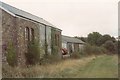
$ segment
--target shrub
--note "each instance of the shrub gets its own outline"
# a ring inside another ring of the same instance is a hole
[[[115,51],[115,43],[114,45],[113,41],[106,41],[104,45],[103,46],[110,52],[114,53]]]
[[[42,65],[47,64],[57,63],[61,61],[62,61],[62,60],[58,54],[51,54],[53,55],[49,55],[42,59],[44,60],[41,61]]]
[[[87,54],[91,54],[92,50],[92,46],[88,44],[87,43],[84,47],[84,54],[86,55]]]
[[[27,64],[35,64],[39,63],[40,59],[40,51],[39,42],[33,41],[35,42],[29,42],[28,45],[28,53],[24,54],[26,55],[26,58]]]
[[[13,43],[9,42],[8,44],[6,57],[7,59],[8,64],[11,66],[16,66],[17,64],[17,60],[16,51],[14,47]]]
[[[73,53],[71,54],[71,58],[75,58],[76,59],[80,58],[81,56],[79,52],[75,53]]]
[[[107,53],[106,49],[105,48],[101,46],[101,47],[96,46],[92,46],[88,44],[84,46],[84,55],[90,55],[94,54],[97,55],[105,53]]]

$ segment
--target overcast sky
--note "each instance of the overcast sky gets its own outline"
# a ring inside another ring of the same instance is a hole
[[[86,36],[90,33],[94,31],[100,32],[102,34],[109,34],[112,36],[117,36],[118,34],[118,1],[120,0],[2,0],[2,1],[11,5],[18,8],[33,14],[38,16],[46,20],[54,25],[59,28],[63,30],[62,33],[63,35],[72,36]]]

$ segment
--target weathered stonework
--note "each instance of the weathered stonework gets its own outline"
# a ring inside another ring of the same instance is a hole
[[[6,54],[7,52],[6,51],[8,43],[11,42],[15,45],[13,46],[16,47],[17,50],[17,37],[16,39],[17,35],[16,37],[17,33],[17,27],[15,27],[16,21],[15,22],[15,17],[14,17],[3,10],[2,11],[2,54],[3,62],[6,62]]]
[[[34,38],[35,40],[40,42],[40,45],[43,50],[42,50],[41,54],[54,54],[51,52],[56,52],[56,54],[61,54],[61,30],[59,30],[55,28],[48,26],[45,25],[35,21],[31,20],[28,19],[21,16],[12,15],[3,10],[2,11],[2,29],[3,27],[2,32],[2,58],[3,58],[2,60],[3,64],[7,63],[6,58],[8,43],[13,43],[14,47],[16,51],[17,57],[17,64],[20,65],[25,65],[26,62],[25,53],[29,52],[27,51],[28,49],[27,45],[28,41],[25,36],[26,36],[25,31],[26,28],[33,29],[34,31]],[[52,33],[52,29],[54,29],[54,33]],[[54,37],[57,35],[58,35],[58,38]],[[57,49],[53,49],[53,47],[55,48]],[[41,31],[44,30],[46,31]],[[54,42],[54,46],[53,44]],[[56,44],[58,45],[55,45]]]
[[[0,79],[2,79],[2,10],[0,8]],[[0,4],[1,6],[1,2]]]
[[[25,38],[25,29],[27,26],[30,30],[31,28],[34,29],[35,40],[39,40],[39,24],[29,20],[23,19],[25,18],[17,17],[16,20],[16,25],[17,23],[16,27],[18,27],[17,30],[17,46],[18,52],[17,50],[18,55],[18,59],[19,61],[17,62],[23,62],[18,64],[26,63],[25,62],[25,53],[27,53],[27,40]]]

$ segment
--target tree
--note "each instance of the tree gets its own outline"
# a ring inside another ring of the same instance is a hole
[[[87,37],[80,37],[76,36],[74,37],[83,41],[83,42],[87,42]]]
[[[105,43],[105,42],[109,40],[114,41],[114,40],[110,35],[106,34],[107,35],[104,35],[98,38],[97,43],[98,46],[100,46]]]
[[[111,37],[111,39],[115,44],[116,40],[114,37]]]
[[[101,34],[97,32],[93,32],[93,33],[88,34],[87,42],[92,45],[97,45],[97,41],[99,37],[100,38],[102,35]]]

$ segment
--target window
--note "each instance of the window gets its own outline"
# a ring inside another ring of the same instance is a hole
[[[26,27],[25,30],[25,40],[30,41],[30,32],[28,27]]]
[[[25,30],[25,40],[30,41],[34,41],[34,30],[35,29],[26,27]]]
[[[30,33],[31,31],[31,37],[30,35],[31,41],[34,41],[34,29],[32,27],[31,29]]]

